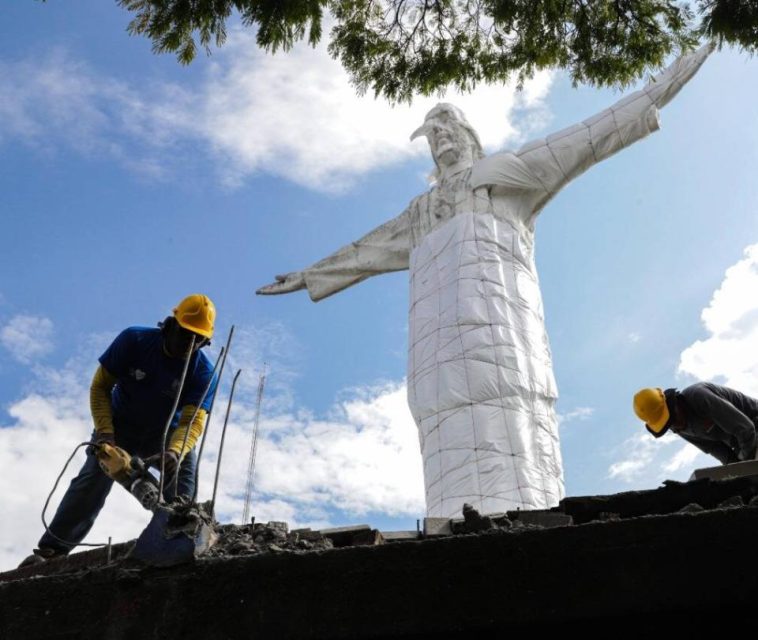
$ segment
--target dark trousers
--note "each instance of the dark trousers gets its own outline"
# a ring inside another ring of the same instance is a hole
[[[95,455],[88,449],[86,461],[75,478],[71,482],[48,528],[39,541],[38,546],[50,548],[60,552],[67,553],[83,540],[92,527],[111,489],[113,482],[101,469]],[[184,457],[180,468],[176,494],[190,497],[194,495],[195,481],[196,456],[194,449]],[[140,439],[121,437],[117,434],[116,443],[131,454],[144,458],[159,452],[160,447],[153,437]],[[173,496],[175,491],[173,484],[169,487],[164,487],[164,498],[169,501]]]

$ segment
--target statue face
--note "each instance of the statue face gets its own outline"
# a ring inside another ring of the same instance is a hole
[[[420,136],[426,136],[437,168],[431,177],[439,178],[450,172],[455,173],[461,170],[472,166],[479,157],[483,157],[481,150],[481,145],[476,134],[467,122],[461,111],[451,104],[440,103],[427,114],[423,124],[410,136],[411,141]]]
[[[436,162],[441,169],[454,165],[462,161],[467,161],[471,164],[473,160],[466,130],[458,124],[454,117],[448,111],[441,111],[426,121],[424,126],[432,154]]]

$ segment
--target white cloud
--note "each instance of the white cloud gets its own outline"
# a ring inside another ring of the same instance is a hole
[[[487,147],[497,148],[517,136],[513,113],[518,107],[544,112],[543,102],[551,81],[551,75],[543,72],[527,83],[524,94],[516,94],[513,83],[507,87],[484,86],[465,96],[449,94],[442,98],[417,98],[412,105],[391,106],[370,96],[357,97],[346,74],[322,47],[297,46],[287,55],[267,55],[257,49],[251,36],[237,32],[226,46],[205,87],[204,115],[196,124],[218,152],[228,156],[227,179],[234,180],[259,170],[265,170],[317,189],[332,190],[371,170],[392,165],[415,155],[429,154],[424,140],[410,145],[408,137],[421,123],[426,112],[441,100],[453,101],[465,111]]]
[[[13,358],[22,363],[28,364],[48,354],[53,348],[53,324],[51,320],[45,317],[26,315],[18,315],[11,318],[7,324],[0,329],[0,344],[9,351]]]
[[[697,447],[689,443],[684,443],[681,447],[663,466],[663,470],[667,473],[674,473],[684,469],[692,469],[696,460],[704,455]],[[712,458],[709,466],[713,466],[715,463]]]
[[[714,380],[736,388],[750,395],[758,396],[758,360],[754,357],[758,350],[758,298],[755,294],[758,289],[758,243],[745,248],[743,259],[727,269],[723,281],[701,316],[705,328],[709,334],[706,338],[695,342],[683,351],[680,357],[679,371],[701,380]]]
[[[321,419],[303,410],[266,417],[261,420],[257,452],[252,513],[261,521],[261,512],[271,514],[271,504],[285,504],[290,518],[300,525],[314,517],[323,525],[327,512],[342,512],[342,518],[358,518],[374,513],[390,516],[423,514],[424,506],[422,470],[416,429],[406,403],[404,385],[390,384],[382,386],[348,391],[349,398],[334,406],[328,419]],[[219,512],[238,522],[243,508],[253,422],[249,400],[234,406],[233,413],[244,417],[230,423],[222,466]],[[215,468],[219,427],[215,427],[210,443],[211,454],[204,464]],[[212,474],[206,471],[200,490],[210,495]]]
[[[422,515],[424,508],[422,468],[415,426],[407,408],[404,385],[396,383],[346,390],[324,418],[294,404],[286,379],[291,375],[286,354],[295,351],[286,331],[276,324],[260,328],[240,327],[233,350],[235,359],[268,358],[271,374],[260,425],[252,514],[258,521],[285,520],[292,526],[321,527],[339,523],[371,522],[372,516]],[[0,532],[0,570],[12,568],[34,547],[41,534],[40,511],[58,473],[75,445],[88,439],[92,428],[88,408],[88,386],[96,358],[111,337],[100,335],[79,346],[77,356],[60,369],[36,367],[34,379],[23,396],[8,409],[9,420],[0,426],[0,490],[4,506]],[[257,381],[254,371],[260,360],[248,361],[248,379],[237,391],[226,438],[216,509],[219,520],[239,522],[243,511]],[[88,539],[102,543],[112,536],[115,542],[132,539],[148,524],[150,514],[123,490],[115,486]],[[230,360],[215,408],[201,470],[200,500],[211,497],[218,448],[231,375],[237,363]],[[61,483],[47,515],[50,521],[63,491],[84,460],[81,450]],[[273,353],[284,352],[284,361]]]
[[[680,438],[671,432],[659,439],[652,438],[647,432],[642,431],[625,440],[613,453],[617,459],[608,467],[608,477],[622,482],[635,488],[648,489],[658,485],[667,479],[683,481],[688,479],[693,469],[717,465],[719,463],[714,459]]]
[[[86,156],[111,158],[129,169],[155,178],[165,175],[160,152],[174,145],[175,122],[188,110],[186,94],[169,85],[138,91],[124,82],[96,73],[84,62],[75,60],[63,49],[54,49],[44,54],[18,62],[0,62],[0,143],[13,138],[20,140],[48,156],[53,156],[61,147],[70,148]]]
[[[557,417],[559,426],[564,426],[567,422],[577,421],[583,421],[589,419],[594,413],[594,408],[590,407],[577,407],[565,413],[559,413]]]
[[[176,153],[178,145],[195,149],[198,144],[210,153],[221,180],[233,186],[259,172],[270,173],[323,192],[342,189],[365,173],[429,153],[424,140],[411,144],[408,139],[438,98],[418,98],[412,106],[403,105],[392,108],[384,101],[368,96],[358,97],[338,62],[331,59],[323,47],[297,46],[288,54],[270,55],[259,51],[250,33],[237,29],[193,90],[164,83],[138,89],[116,79],[107,78],[60,50],[33,60],[0,64],[0,140],[14,136],[50,153],[62,144],[83,153],[109,156],[130,169],[162,178],[192,153]],[[449,95],[441,99],[453,101],[465,111],[487,147],[494,150],[518,139],[549,116],[543,102],[553,79],[551,73],[539,73],[517,94],[513,84],[506,87],[482,86],[469,96]]]

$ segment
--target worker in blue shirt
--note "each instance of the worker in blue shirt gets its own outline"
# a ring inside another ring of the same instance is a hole
[[[189,347],[195,338],[184,384],[167,440],[164,464],[167,478],[173,478],[178,467],[178,483],[165,482],[164,494],[192,497],[194,493],[196,460],[194,447],[204,428],[217,383],[211,362],[200,349],[208,344],[213,334],[216,311],[213,302],[205,295],[194,294],[185,298],[157,328],[131,327],[122,331],[101,356],[90,389],[90,404],[94,427],[94,442],[113,444],[143,459],[153,457],[160,468],[161,440],[169,414],[174,405]],[[87,535],[104,504],[113,482],[101,469],[94,451],[88,450],[86,461],[66,492],[51,523],[32,554],[22,562],[22,566],[66,554]]]

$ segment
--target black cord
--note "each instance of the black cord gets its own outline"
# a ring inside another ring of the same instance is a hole
[[[57,541],[72,548],[78,546],[99,547],[108,545],[110,543],[76,543],[62,539],[54,534],[50,529],[45,518],[45,514],[51,499],[57,487],[69,464],[79,449],[83,446],[96,445],[92,442],[88,441],[80,443],[76,446],[63,467],[55,482],[51,492],[48,496],[42,511],[41,518],[45,529],[48,534]]]

